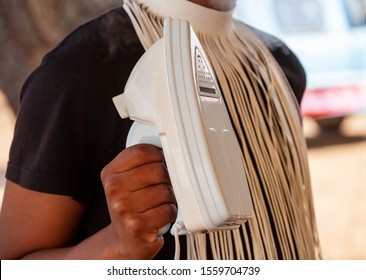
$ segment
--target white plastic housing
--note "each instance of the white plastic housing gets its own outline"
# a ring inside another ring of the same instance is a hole
[[[178,217],[176,223],[186,228],[179,233],[192,232],[205,232],[235,227],[244,222],[253,215],[253,209],[244,169],[240,148],[219,88],[216,79],[197,37],[187,21],[168,18],[165,20],[164,37],[153,45],[140,59],[133,70],[126,85],[124,93],[115,97],[114,102],[122,118],[130,118],[144,125],[140,129],[133,126],[130,132],[127,145],[144,142],[158,145],[151,134],[158,133],[178,205]]]

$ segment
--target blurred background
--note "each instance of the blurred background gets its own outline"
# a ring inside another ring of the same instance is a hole
[[[275,35],[283,40],[294,52],[303,64],[308,77],[307,88],[301,107],[304,118],[304,133],[307,140],[310,169],[312,178],[315,208],[321,243],[325,259],[366,259],[366,85],[366,0],[238,0],[234,16],[253,26]],[[121,5],[122,0],[0,0],[0,202],[3,194],[5,169],[12,137],[18,104],[19,91],[26,77],[39,64],[41,57],[77,26],[113,7]]]

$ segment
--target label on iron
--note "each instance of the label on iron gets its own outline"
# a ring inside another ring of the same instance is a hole
[[[196,73],[197,87],[199,91],[200,95],[208,96],[213,97],[218,97],[218,94],[217,87],[213,78],[213,76],[208,67],[204,57],[203,56],[199,49],[200,48],[195,48],[195,61]]]

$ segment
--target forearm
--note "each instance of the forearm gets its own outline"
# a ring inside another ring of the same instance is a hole
[[[120,246],[117,246],[112,236],[110,227],[107,227],[86,239],[80,243],[74,246],[60,248],[46,249],[33,252],[24,256],[22,259],[27,260],[40,260],[40,259],[44,260],[48,259],[55,260],[96,260],[119,259],[128,259],[128,257],[123,254],[120,249]]]
[[[160,228],[175,221],[177,213],[176,202],[161,150],[151,145],[137,145],[124,150],[104,168],[101,175],[105,191],[111,224],[78,244],[74,246],[68,246],[74,239],[79,229],[81,221],[85,213],[85,206],[67,196],[55,195],[28,190],[14,183],[8,182],[0,218],[0,256],[4,259],[126,259],[134,260],[141,259],[153,259],[164,245],[164,239],[159,233]]]

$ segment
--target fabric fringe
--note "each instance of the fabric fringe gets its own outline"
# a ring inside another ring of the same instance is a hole
[[[248,182],[252,198],[255,216],[242,225],[239,229],[187,235],[187,259],[207,259],[209,250],[214,259],[321,259],[321,254],[313,206],[311,186],[307,155],[307,150],[298,106],[293,93],[281,69],[264,44],[243,24],[233,19],[233,33],[212,35],[196,32],[215,72],[241,147]],[[163,17],[155,14],[136,0],[124,0],[124,7],[132,21],[140,41],[146,50],[163,36]]]

